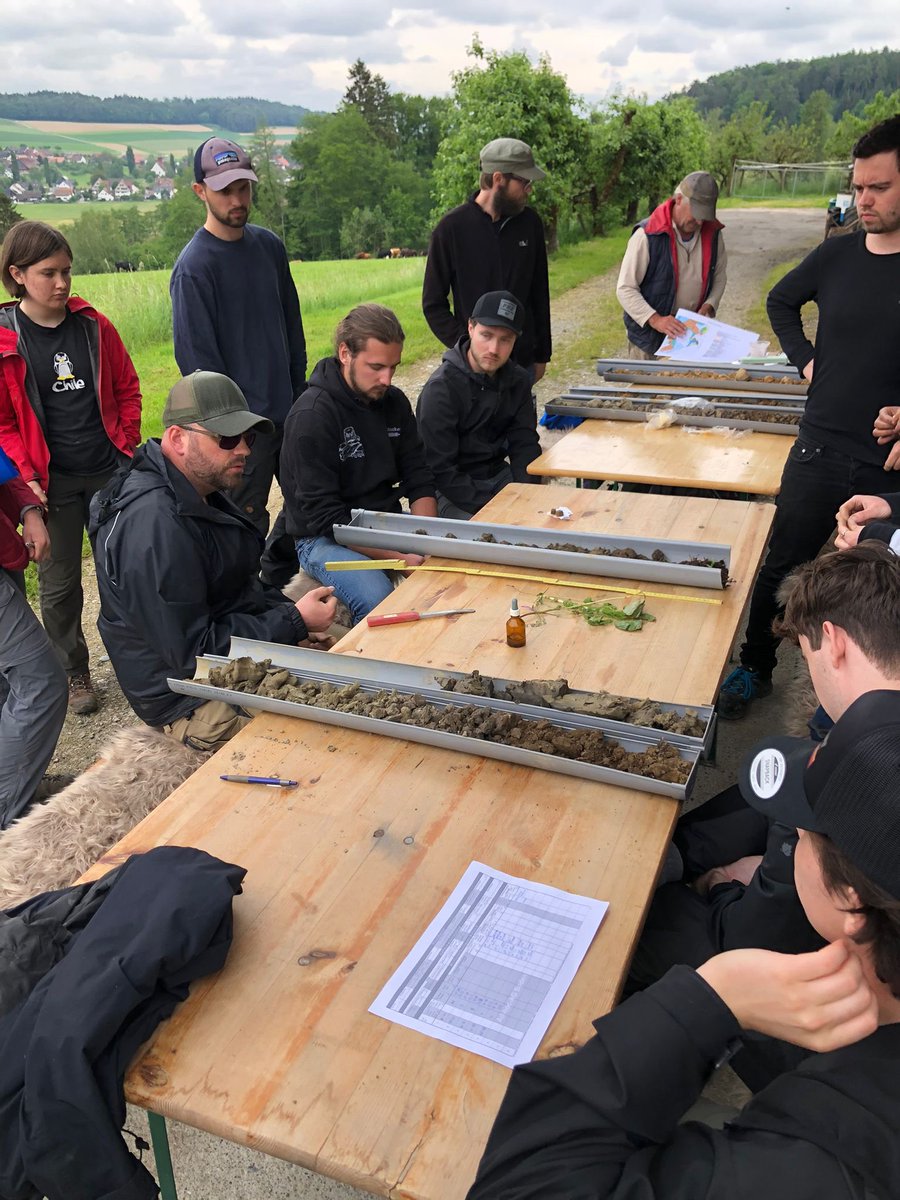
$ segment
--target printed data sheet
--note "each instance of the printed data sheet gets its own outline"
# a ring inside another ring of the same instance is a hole
[[[608,909],[607,903],[511,876],[474,861],[433,921],[372,1004],[370,1012],[511,1067],[532,1058]]]
[[[710,365],[732,363],[748,355],[758,340],[758,334],[679,308],[675,316],[686,328],[686,333],[675,338],[667,336],[656,353],[657,357],[671,357],[681,362],[693,362]]]

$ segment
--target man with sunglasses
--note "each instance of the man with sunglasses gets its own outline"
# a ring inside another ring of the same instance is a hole
[[[521,140],[503,137],[491,141],[480,151],[480,188],[465,203],[447,213],[433,230],[425,270],[422,300],[424,315],[433,333],[450,349],[467,333],[467,324],[478,298],[489,292],[505,290],[519,298],[523,304],[524,326],[512,359],[529,371],[533,382],[542,378],[551,355],[550,303],[545,235],[541,218],[527,203],[534,183],[547,177],[535,163],[531,148]]]
[[[636,225],[623,259],[617,285],[617,297],[622,307],[631,358],[652,359],[666,336],[681,336],[687,328],[674,316],[680,308],[715,317],[726,283],[726,255],[721,224],[716,218],[718,186],[712,175],[698,170],[686,176],[677,187],[673,197],[660,204],[648,218]]]
[[[249,411],[242,391],[226,375],[199,370],[174,384],[163,411],[163,439],[149,439],[136,453],[128,468],[118,472],[92,502],[89,531],[94,551],[101,608],[98,627],[122,688],[139,718],[198,750],[216,750],[248,720],[240,711],[220,701],[203,702],[170,692],[167,678],[192,678],[199,654],[228,654],[232,635],[294,645],[329,629],[337,605],[330,587],[316,588],[294,604],[275,588],[262,584],[256,574],[264,538],[253,522],[226,494],[239,484],[257,433],[271,433],[272,422]]]

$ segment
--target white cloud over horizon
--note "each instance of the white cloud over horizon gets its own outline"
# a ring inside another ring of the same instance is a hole
[[[651,100],[717,72],[757,62],[815,57],[851,50],[871,50],[898,43],[895,10],[881,0],[859,0],[852,11],[827,11],[810,0],[759,0],[753,5],[735,5],[733,0],[711,0],[693,13],[664,0],[647,0],[639,9],[624,0],[598,0],[560,16],[542,0],[455,0],[452,4],[371,0],[314,0],[297,4],[296,0],[121,0],[113,7],[105,0],[82,0],[74,17],[69,0],[41,0],[39,21],[25,6],[4,12],[4,90],[25,92],[47,89],[111,96],[124,93],[149,97],[250,95],[316,109],[333,110],[344,92],[349,64],[360,57],[395,89],[428,95],[449,93],[452,72],[467,65],[466,49],[476,32],[486,47],[498,50],[525,49],[532,58],[545,52],[576,94],[593,103],[615,90],[647,94]]]

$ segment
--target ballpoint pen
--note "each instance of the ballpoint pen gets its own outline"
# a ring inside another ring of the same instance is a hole
[[[224,774],[219,777],[224,781],[263,785],[273,787],[293,788],[299,786],[299,780],[283,779],[276,777],[252,776]]]

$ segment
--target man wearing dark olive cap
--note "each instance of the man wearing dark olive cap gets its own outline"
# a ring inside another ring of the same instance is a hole
[[[247,723],[240,711],[220,701],[205,702],[170,691],[167,678],[193,678],[198,655],[228,655],[232,635],[294,645],[329,627],[336,605],[331,588],[316,588],[294,604],[278,590],[260,583],[257,572],[263,539],[253,522],[226,495],[240,482],[257,434],[271,432],[271,421],[250,411],[239,387],[224,375],[200,370],[174,384],[163,411],[163,439],[151,439],[139,447],[127,469],[120,470],[92,501],[89,530],[94,552],[101,605],[98,627],[123,691],[139,718],[198,750],[214,750]]]
[[[271,429],[259,431],[254,451],[247,461],[243,477],[231,496],[264,536],[269,530],[268,498],[274,476],[278,476],[284,422],[294,400],[305,389],[307,356],[299,303],[284,244],[274,232],[248,222],[256,176],[246,150],[228,139],[213,137],[203,142],[194,155],[194,191],[206,207],[206,221],[178,256],[170,281],[175,358],[183,376],[199,370],[223,373],[239,385],[252,412],[270,419]],[[297,569],[292,541],[285,537],[282,519],[277,520],[262,567],[269,582],[284,584]]]
[[[467,521],[509,482],[539,482],[527,473],[527,465],[541,454],[528,372],[510,359],[523,326],[523,306],[513,293],[495,290],[477,299],[465,334],[444,356],[419,395],[416,416],[427,459],[437,484],[438,516]]]
[[[487,292],[505,289],[520,299],[525,320],[513,354],[514,360],[529,371],[532,381],[542,378],[551,354],[550,306],[545,235],[541,219],[527,203],[533,185],[547,176],[535,162],[530,146],[517,138],[501,137],[490,142],[480,151],[480,187],[465,203],[447,213],[433,230],[425,270],[422,301],[425,318],[436,337],[450,349],[464,336],[476,301]]]
[[[636,225],[625,252],[617,284],[617,297],[622,307],[631,356],[651,360],[666,336],[681,336],[687,329],[675,316],[679,308],[715,317],[726,285],[726,256],[721,224],[716,218],[718,187],[713,176],[700,170],[683,178],[672,197],[657,207],[650,217]]]

